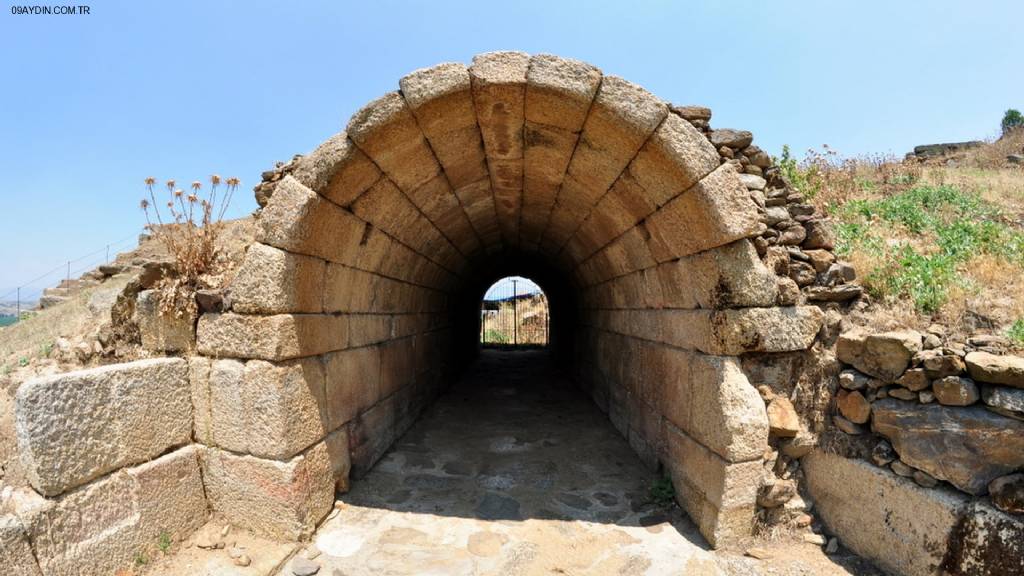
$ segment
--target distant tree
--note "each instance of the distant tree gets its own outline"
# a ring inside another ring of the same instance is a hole
[[[1015,109],[1008,109],[1005,113],[1001,123],[1002,131],[1004,135],[1010,132],[1010,131],[1024,126],[1024,115],[1019,111]]]

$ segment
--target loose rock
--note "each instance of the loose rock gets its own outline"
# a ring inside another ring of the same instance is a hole
[[[320,568],[321,568],[319,564],[308,559],[302,556],[296,556],[292,561],[290,565],[290,570],[294,576],[311,576],[319,572]]]
[[[973,404],[979,400],[980,396],[978,388],[972,379],[956,376],[949,376],[935,381],[932,386],[933,393],[940,404],[952,406],[967,406]]]
[[[769,423],[770,433],[780,437],[795,437],[800,430],[800,425],[799,418],[792,404],[789,399],[782,397],[778,397],[769,404],[767,408],[767,412]]]
[[[973,352],[966,355],[965,361],[968,371],[972,378],[980,382],[995,384],[1000,384],[1017,388],[1024,388],[1024,357],[1010,356],[999,356],[986,352]]]
[[[1017,473],[998,478],[994,480],[989,484],[988,489],[993,504],[998,508],[1006,512],[1018,514],[1024,514],[1024,473]]]

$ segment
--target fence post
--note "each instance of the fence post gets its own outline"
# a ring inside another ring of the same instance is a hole
[[[516,346],[518,345],[518,326],[517,303],[517,280],[513,278],[513,301],[514,315],[513,319],[514,323],[514,336],[513,345]]]

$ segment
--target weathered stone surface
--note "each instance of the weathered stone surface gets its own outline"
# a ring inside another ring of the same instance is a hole
[[[759,230],[760,223],[756,207],[732,166],[722,165],[698,183],[666,204],[646,221],[652,235],[668,249],[672,256],[681,257],[729,243],[739,239],[755,235]]]
[[[775,307],[732,309],[708,312],[702,311],[682,311],[660,312],[650,315],[650,325],[628,333],[632,333],[686,348],[696,349],[708,354],[737,355],[746,352],[779,352],[809,349],[817,335],[823,321],[823,313],[817,307]],[[652,335],[646,330],[655,330]]]
[[[283,314],[271,316],[255,316],[226,313],[222,314],[205,314],[200,318],[198,326],[198,347],[201,354],[217,357],[252,358],[270,360],[283,360],[314,355],[346,348],[348,344],[348,318],[343,316],[320,314]]]
[[[324,287],[325,261],[312,257],[293,254],[259,243],[253,243],[247,249],[245,258],[231,285],[231,295],[234,311],[247,314],[270,314],[294,312],[316,313],[321,311]]]
[[[795,482],[791,480],[786,480],[776,479],[766,484],[758,491],[757,502],[758,506],[766,508],[773,508],[781,506],[790,500],[797,494],[797,490]]]
[[[371,102],[355,113],[350,120],[346,129],[348,135],[359,147],[395,184],[404,190],[412,190],[434,177],[441,169],[437,161],[404,98],[398,92],[391,92]]]
[[[893,382],[900,377],[907,368],[913,355],[922,349],[921,334],[911,330],[897,331],[875,334],[869,334],[860,330],[853,330],[840,335],[837,345],[837,357],[842,361],[853,366],[862,372],[889,382]]]
[[[165,534],[174,542],[180,542],[206,522],[208,515],[199,465],[199,449],[188,446],[136,467],[123,469],[54,500],[26,497],[17,507],[44,575],[77,576],[84,574],[112,574],[134,567],[139,554],[154,557],[161,534]]]
[[[977,495],[985,492],[990,481],[1024,466],[1024,423],[995,414],[980,407],[947,407],[935,404],[917,405],[887,399],[875,402],[872,406],[872,426],[875,431],[889,439],[904,462],[939,479],[947,481],[966,492]]]
[[[245,363],[235,360],[218,360],[213,362],[209,378],[211,438],[213,445],[235,452],[281,460],[288,459],[323,437],[328,432],[327,405],[324,382],[324,366],[318,358],[307,358],[280,363],[254,360]]]
[[[745,148],[750,145],[753,139],[753,135],[748,131],[731,129],[717,129],[711,131],[708,136],[710,142],[714,145],[716,149],[722,146],[726,146],[733,149],[740,149]]]
[[[1024,388],[1024,358],[1010,355],[999,356],[986,352],[970,352],[965,358],[968,370],[972,378],[980,382],[1010,386],[1018,388]]]
[[[940,404],[954,406],[967,406],[977,402],[980,396],[978,389],[973,380],[957,376],[948,376],[932,382],[932,389],[936,399]]]
[[[911,391],[920,391],[929,387],[931,383],[924,369],[916,368],[906,370],[906,372],[895,382],[899,385]]]
[[[993,505],[1006,512],[1020,514],[1024,514],[1024,473],[1018,473],[997,478],[988,484],[988,489]]]
[[[870,417],[871,405],[860,392],[856,391],[849,392],[844,390],[838,393],[837,398],[837,406],[843,416],[852,422],[858,424],[863,424],[867,422]]]
[[[145,290],[138,294],[135,318],[139,331],[143,348],[155,352],[179,352],[193,349],[195,342],[195,316],[184,312],[180,316],[175,313],[163,313],[160,308],[160,294],[155,290]]]
[[[713,547],[748,536],[751,532],[762,468],[760,460],[731,464],[707,449],[670,424],[666,423],[665,432],[668,454],[667,466],[673,479],[676,500],[696,524],[701,533]]]
[[[926,357],[923,362],[923,366],[929,378],[935,379],[958,375],[965,370],[965,366],[964,362],[959,355],[936,355]]]
[[[16,398],[15,415],[19,455],[29,481],[41,494],[53,496],[121,467],[146,461],[174,446],[188,443],[192,432],[192,410],[187,362],[180,359],[152,359],[61,374],[28,381],[19,388]]]
[[[777,294],[777,287],[774,276],[760,261],[750,241],[742,240],[727,245],[659,265],[657,271],[666,305],[678,308],[762,307],[774,304]]]
[[[858,554],[872,560],[885,570],[908,576],[934,576],[945,555],[949,540],[958,522],[960,510],[966,505],[967,498],[952,491],[923,489],[908,480],[900,478],[860,460],[853,460],[815,450],[802,460],[808,489],[815,503],[815,509],[828,528],[842,540],[843,544]]]
[[[291,174],[297,181],[312,190],[321,194],[340,206],[347,206],[371,185],[381,177],[381,171],[357,147],[348,137],[346,133],[342,132],[331,137],[310,154],[301,159]]]
[[[982,398],[985,404],[991,407],[1016,415],[1024,416],[1024,389],[1013,388],[994,386],[983,386],[981,393]]]
[[[649,356],[651,373],[665,384],[651,393],[666,419],[708,449],[730,462],[751,460],[763,454],[767,444],[768,432],[768,419],[757,391],[751,386],[735,358],[710,356],[660,347],[651,347]]]
[[[208,449],[203,461],[206,491],[212,509],[233,524],[266,537],[285,540],[297,540],[310,536],[317,524],[331,509],[335,484],[332,466],[327,446],[322,442],[316,444],[303,453],[288,461],[267,460],[251,456],[242,456],[214,448]]]
[[[699,131],[677,116],[669,115],[662,122],[630,163],[629,171],[643,191],[648,200],[656,206],[661,206],[709,174],[719,166],[718,155]]]
[[[1024,573],[1024,519],[1003,513],[981,502],[974,502],[964,513],[963,519],[954,532],[946,558],[942,565],[943,573],[952,576],[991,576],[1018,575]]]
[[[767,405],[767,415],[771,434],[781,437],[795,437],[801,429],[799,418],[790,400],[779,396]]]
[[[0,515],[0,563],[10,575],[42,576],[21,521],[14,514]]]
[[[865,433],[865,428],[858,424],[852,422],[839,414],[834,414],[832,417],[833,424],[841,431],[849,435],[861,435]]]

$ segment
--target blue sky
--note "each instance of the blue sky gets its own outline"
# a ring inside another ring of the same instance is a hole
[[[256,208],[250,191],[262,171],[296,153],[306,152],[343,127],[361,105],[396,86],[406,72],[445,61],[469,61],[474,53],[502,49],[547,52],[582,59],[642,85],[667,101],[711,106],[714,126],[751,129],[759,145],[776,154],[786,142],[798,152],[827,143],[844,154],[883,152],[903,154],[916,144],[994,136],[1002,113],[1008,107],[1024,108],[1023,35],[1024,2],[867,1],[855,2],[624,2],[513,1],[503,2],[386,1],[334,2],[118,2],[81,0],[90,4],[89,16],[13,16],[7,3],[0,14],[0,50],[4,80],[0,95],[0,197],[4,215],[0,240],[0,294],[66,261],[138,233],[144,221],[138,205],[146,175],[189,181],[216,173],[241,177],[242,187],[230,215],[239,216]]]

